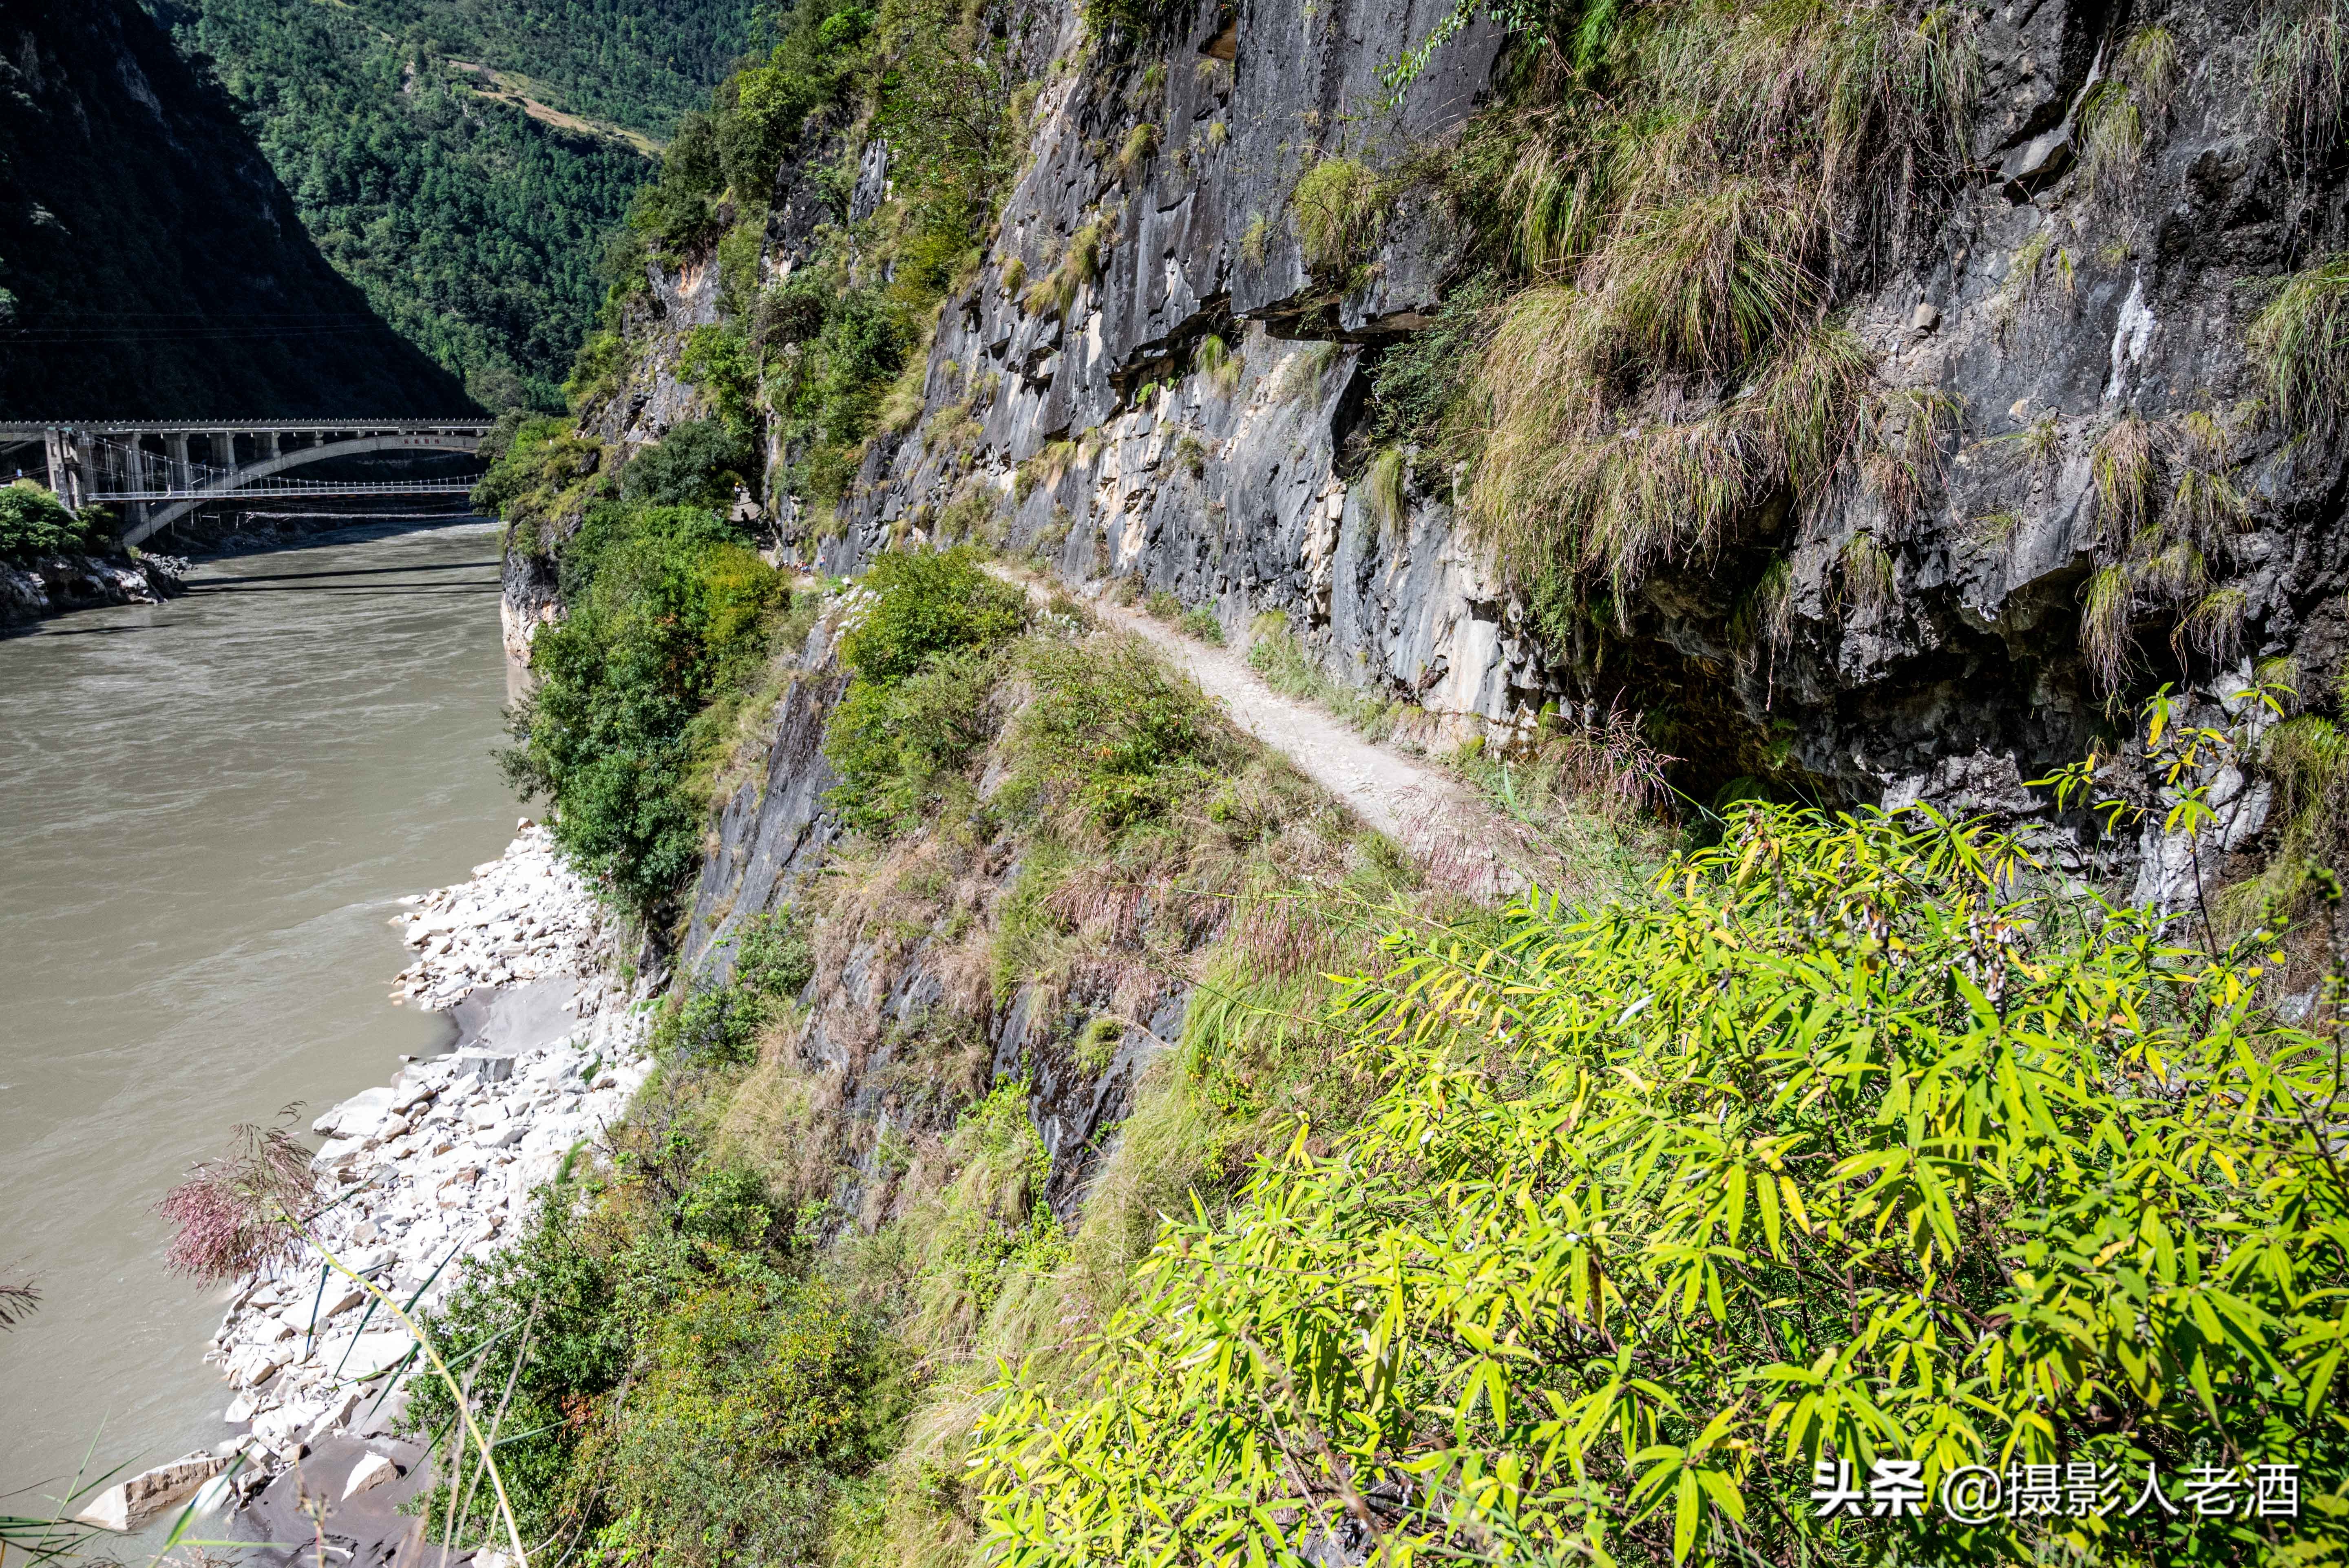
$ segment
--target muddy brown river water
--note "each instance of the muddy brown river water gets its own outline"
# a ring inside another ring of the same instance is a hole
[[[347,530],[295,548],[202,563],[181,601],[71,614],[0,641],[0,1280],[33,1277],[43,1298],[29,1320],[0,1336],[0,1512],[30,1513],[94,1445],[97,1464],[143,1467],[222,1438],[229,1391],[200,1357],[222,1309],[220,1296],[163,1274],[164,1229],[151,1205],[191,1162],[219,1150],[230,1128],[301,1100],[316,1111],[396,1072],[398,1055],[438,1049],[450,1035],[443,1017],[390,1007],[388,983],[409,958],[388,922],[398,895],[460,880],[511,839],[518,810],[492,761],[510,679],[499,640],[496,534],[480,523],[420,531]]]

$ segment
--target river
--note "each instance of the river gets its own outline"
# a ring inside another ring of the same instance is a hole
[[[224,1438],[229,1389],[201,1357],[225,1298],[162,1272],[166,1231],[151,1205],[192,1162],[219,1151],[234,1123],[266,1120],[292,1101],[318,1110],[396,1072],[398,1055],[439,1049],[452,1035],[443,1017],[390,1006],[388,985],[409,956],[388,923],[398,895],[460,880],[512,838],[517,810],[492,761],[509,677],[499,638],[496,534],[474,525],[340,530],[294,548],[201,563],[186,597],[166,604],[77,613],[0,641],[0,1281],[33,1276],[43,1298],[28,1320],[0,1336],[0,1512],[47,1512],[38,1499],[94,1445],[98,1465],[142,1467]]]

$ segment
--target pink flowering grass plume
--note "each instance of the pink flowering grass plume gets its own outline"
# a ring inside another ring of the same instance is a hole
[[[235,1279],[291,1258],[302,1240],[296,1219],[313,1193],[308,1151],[285,1126],[241,1125],[233,1130],[231,1149],[223,1157],[200,1163],[157,1203],[158,1211],[177,1228],[165,1259],[168,1269],[206,1284]],[[296,1108],[288,1106],[280,1118],[290,1121]]]

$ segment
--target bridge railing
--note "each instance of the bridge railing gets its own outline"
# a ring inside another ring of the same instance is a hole
[[[470,495],[477,481],[468,479],[369,481],[303,480],[271,476],[214,488],[172,489],[137,490],[90,490],[84,497],[89,502],[120,502],[226,500],[255,496],[408,494],[441,495]]]

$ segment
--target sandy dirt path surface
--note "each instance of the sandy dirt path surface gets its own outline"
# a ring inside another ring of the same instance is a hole
[[[1233,722],[1264,745],[1282,754],[1311,780],[1344,802],[1362,821],[1398,843],[1461,891],[1490,894],[1516,892],[1530,883],[1527,869],[1536,861],[1523,830],[1442,769],[1374,743],[1312,703],[1278,693],[1234,651],[1187,636],[1136,610],[1061,586],[1104,624],[1144,639],[1223,707]],[[989,573],[1024,588],[1039,603],[1049,603],[1055,584],[992,562]]]

